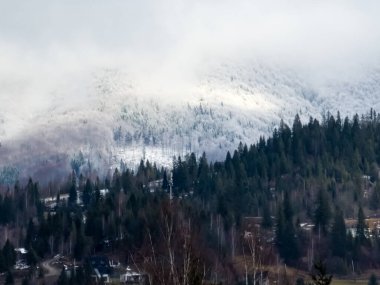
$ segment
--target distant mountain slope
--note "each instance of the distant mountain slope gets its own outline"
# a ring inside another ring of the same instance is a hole
[[[14,166],[20,170],[20,175],[35,173],[42,175],[59,166],[65,165],[69,170],[69,161],[81,152],[87,162],[82,167],[102,168],[106,166],[118,167],[122,160],[128,167],[135,167],[141,159],[148,159],[164,166],[170,166],[173,155],[183,155],[191,151],[196,152],[199,156],[204,150],[212,160],[224,157],[226,151],[234,149],[240,141],[247,143],[255,143],[260,135],[269,135],[282,119],[290,125],[297,112],[305,122],[309,116],[320,118],[323,112],[329,111],[334,114],[339,110],[342,116],[368,112],[371,107],[380,110],[380,71],[369,71],[363,75],[346,80],[327,80],[317,83],[293,71],[255,62],[251,64],[229,64],[219,65],[205,71],[200,71],[194,84],[168,96],[163,90],[149,91],[144,87],[150,83],[136,80],[126,72],[115,70],[104,70],[91,73],[79,78],[64,79],[60,84],[42,92],[47,93],[45,103],[29,111],[27,102],[12,102],[12,92],[21,92],[22,88],[2,90],[5,103],[0,108],[0,162],[2,166]],[[50,173],[47,177],[56,177]]]

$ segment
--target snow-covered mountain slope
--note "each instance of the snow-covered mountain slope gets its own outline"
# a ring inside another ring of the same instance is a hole
[[[12,99],[15,92],[29,93],[31,84],[20,82],[17,88],[0,88],[3,103],[0,107],[0,166],[13,166],[20,170],[20,175],[36,174],[50,180],[56,176],[49,170],[59,168],[68,170],[72,158],[82,152],[86,162],[81,168],[103,169],[109,167],[118,167],[121,161],[129,167],[135,167],[142,158],[169,167],[174,155],[184,155],[192,150],[199,155],[205,150],[211,159],[223,158],[227,150],[235,149],[239,142],[253,143],[262,135],[269,135],[282,119],[290,125],[297,112],[305,122],[311,116],[319,118],[325,110],[334,113],[339,110],[343,116],[366,112],[371,108],[380,109],[380,72],[373,69],[348,79],[324,79],[317,82],[292,70],[253,62],[255,63],[217,65],[199,72],[193,84],[167,92],[163,90],[148,88],[150,81],[138,80],[125,71],[112,69],[93,72],[80,77],[68,77],[55,84],[47,83],[48,87],[39,89],[43,104],[34,107],[32,102],[19,102]]]

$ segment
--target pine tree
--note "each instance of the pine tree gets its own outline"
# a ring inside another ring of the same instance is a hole
[[[265,202],[263,206],[263,217],[262,222],[261,224],[263,228],[271,228],[273,224],[272,222],[272,218],[270,214],[270,210],[268,204],[268,202]]]
[[[16,254],[13,246],[7,238],[7,240],[2,251],[5,262],[5,265],[8,269],[12,267],[16,262]]]
[[[31,248],[32,242],[36,234],[36,231],[35,226],[33,222],[32,218],[31,218],[28,225],[27,230],[25,241],[25,246],[28,250],[30,246]]]
[[[367,243],[366,232],[368,228],[365,222],[365,216],[362,207],[360,206],[359,208],[357,221],[356,232],[356,239],[359,245],[363,245]]]
[[[57,281],[57,284],[60,285],[68,285],[69,282],[65,269],[63,268],[59,277]]]
[[[164,190],[168,190],[169,188],[169,183],[167,175],[167,171],[165,169],[163,176],[162,189]]]
[[[346,246],[346,240],[347,242],[346,233],[346,229],[344,220],[342,212],[340,209],[336,209],[331,234],[331,246],[333,255],[336,256],[344,258],[346,251],[347,251]]]
[[[376,186],[372,193],[369,201],[370,205],[370,207],[372,210],[376,210],[380,208],[380,182],[378,182],[377,181]]]
[[[77,199],[77,195],[76,186],[75,182],[73,182],[70,188],[68,202],[70,203],[68,204],[72,206],[76,205]]]
[[[321,188],[318,193],[316,204],[316,208],[314,214],[314,218],[315,230],[320,230],[320,229],[325,233],[327,232],[327,228],[329,220],[330,220],[331,212],[330,208],[326,191],[324,188]]]
[[[13,284],[14,284],[14,280],[12,272],[9,270],[8,271],[6,275],[5,283],[6,285]]]
[[[368,285],[378,285],[378,283],[377,278],[375,274],[371,274],[370,279],[369,277]]]
[[[85,207],[87,207],[90,203],[93,192],[93,188],[90,179],[87,179],[85,185],[83,192],[82,200]]]
[[[314,264],[315,273],[311,274],[312,281],[313,282],[308,285],[327,285],[331,284],[332,280],[332,275],[328,275],[327,272],[326,266],[321,262],[318,262]]]
[[[295,230],[293,222],[293,211],[291,206],[290,199],[288,192],[286,190],[284,198],[283,205],[278,208],[276,223],[276,244],[278,248],[280,255],[287,263],[296,260],[299,256],[299,249],[298,242],[296,238]]]

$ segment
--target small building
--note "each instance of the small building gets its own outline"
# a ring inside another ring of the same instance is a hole
[[[14,267],[14,269],[18,270],[22,270],[29,269],[30,266],[28,265],[26,259],[27,261],[26,256],[28,252],[29,251],[24,248],[15,248],[16,256],[16,263]]]
[[[87,257],[86,263],[87,261],[90,267],[91,267],[92,271],[91,277],[96,283],[100,282],[109,283],[110,281],[110,276],[112,272],[112,268],[109,261],[108,257],[104,256],[92,256],[88,258]]]
[[[126,272],[120,275],[120,283],[124,284],[135,285],[144,285],[148,283],[148,275],[143,273],[137,272],[133,270],[128,266],[126,269]]]
[[[105,198],[107,194],[108,196],[109,192],[109,189],[101,189],[100,188],[99,193],[102,198]]]
[[[159,180],[150,181],[146,187],[149,191],[151,193],[153,193],[157,191],[162,189],[163,181],[163,179],[159,179]]]

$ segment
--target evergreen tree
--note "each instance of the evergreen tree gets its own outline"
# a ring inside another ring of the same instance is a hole
[[[164,190],[169,190],[169,183],[167,175],[167,171],[165,170],[163,175],[163,179],[162,188]]]
[[[378,283],[377,278],[375,274],[371,274],[370,279],[369,277],[368,285],[378,285]]]
[[[380,182],[377,182],[375,188],[372,193],[369,201],[370,205],[370,207],[372,210],[376,210],[380,208]]]
[[[31,247],[32,243],[33,239],[34,240],[36,233],[35,225],[34,224],[32,218],[30,218],[29,223],[27,229],[26,237],[25,242],[25,246],[27,249]]]
[[[284,196],[283,205],[284,209],[283,207],[285,221],[290,223],[293,224],[293,214],[294,216],[293,208],[291,203],[289,191],[285,191]]]
[[[286,264],[295,260],[299,257],[299,249],[298,242],[296,237],[295,230],[293,222],[293,212],[290,201],[289,195],[286,191],[285,194],[283,204],[280,208],[279,206],[276,222],[276,242],[280,255],[285,260]]]
[[[331,246],[333,255],[336,256],[344,258],[347,250],[346,245],[346,229],[344,220],[342,212],[340,209],[336,209],[335,212],[334,220],[331,232]]]
[[[321,262],[318,262],[314,264],[314,269],[315,271],[316,272],[311,274],[312,282],[310,285],[327,285],[331,284],[332,280],[332,275],[328,275],[327,272],[326,266]]]
[[[367,232],[368,228],[365,221],[365,216],[362,208],[360,205],[358,212],[357,224],[356,229],[356,239],[359,245],[363,245],[367,243],[366,230]]]
[[[28,252],[26,256],[27,263],[30,265],[36,265],[38,261],[38,257],[36,252],[31,246],[28,250]]]
[[[263,206],[263,215],[262,222],[261,224],[263,228],[271,228],[273,224],[272,222],[272,218],[270,212],[269,205],[268,207],[268,202],[265,202]]]
[[[59,277],[57,281],[57,285],[68,285],[69,283],[69,282],[65,269],[63,268]]]
[[[0,250],[0,273],[1,273],[5,272],[8,268],[7,269],[6,263],[7,263],[4,257],[2,250]]]
[[[298,279],[297,277],[296,284],[297,285],[305,285],[304,279],[300,277]]]
[[[202,198],[207,198],[211,195],[210,178],[210,168],[207,161],[206,155],[207,154],[203,153],[199,163],[198,172],[198,190]]]
[[[6,275],[5,282],[6,285],[13,284],[14,284],[14,280],[12,272],[9,270],[8,270]]]
[[[85,207],[87,207],[90,203],[93,192],[93,188],[90,179],[87,179],[85,185],[84,190],[83,188],[83,193],[82,200]]]
[[[113,175],[112,180],[112,187],[113,191],[118,192],[116,193],[120,192],[121,188],[121,180],[119,170],[116,168]]]
[[[3,248],[2,252],[4,259],[5,263],[5,267],[9,269],[10,268],[16,263],[16,255],[14,247],[10,242],[8,239],[7,240]]]
[[[74,206],[76,205],[77,199],[76,182],[73,182],[71,185],[69,193],[69,197],[68,199],[69,205]]]
[[[324,234],[325,233],[327,232],[327,228],[329,220],[330,220],[331,212],[326,191],[324,188],[321,188],[318,193],[314,215],[314,218],[315,230],[322,230]]]

